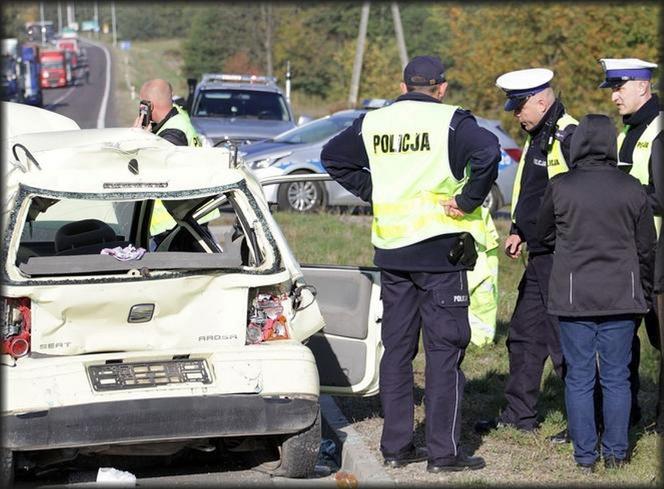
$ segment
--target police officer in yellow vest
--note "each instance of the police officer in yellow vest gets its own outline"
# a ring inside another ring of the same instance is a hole
[[[146,126],[144,119],[145,115],[140,112],[134,123],[133,127],[144,128],[178,146],[202,146],[200,137],[194,128],[186,111],[172,102],[172,87],[168,81],[161,79],[153,79],[144,83],[139,92],[140,99],[151,103],[150,123]]]
[[[653,176],[661,173],[661,168],[664,163],[662,127],[663,115],[657,95],[651,92],[651,83],[652,73],[657,64],[634,58],[605,58],[600,60],[605,74],[605,80],[600,84],[599,88],[611,88],[611,99],[615,104],[623,120],[624,127],[618,136],[618,167],[628,172],[636,178],[645,186],[655,218],[655,224],[658,235],[660,234],[664,204],[656,196],[656,185],[663,186],[664,182],[655,182]],[[642,416],[638,402],[640,350],[640,342],[636,328],[632,348],[632,360],[630,364],[630,378],[632,394],[631,422],[636,425]],[[651,344],[661,350],[661,336],[664,332],[658,322],[655,305],[644,318]],[[658,252],[654,283],[659,284],[663,283],[664,267],[662,263],[663,257]],[[664,428],[664,403],[661,384],[660,387],[660,401],[658,407],[658,423],[660,429]],[[655,293],[662,295],[664,291],[661,286],[655,288]],[[660,323],[664,318],[659,318]]]
[[[479,125],[469,112],[441,102],[447,89],[443,65],[438,57],[420,56],[412,59],[404,69],[401,94],[392,105],[369,112],[327,143],[321,153],[321,160],[331,176],[352,193],[371,203],[373,208],[372,243],[375,249],[374,262],[381,270],[381,294],[383,306],[382,339],[385,349],[380,366],[380,392],[384,418],[381,448],[385,464],[394,467],[427,460],[427,470],[432,473],[482,468],[486,464],[482,458],[464,455],[459,448],[462,397],[465,380],[460,366],[471,335],[468,316],[469,292],[466,272],[475,265],[476,247],[486,247],[488,234],[481,206],[497,176],[500,153],[497,138]],[[412,362],[417,352],[421,328],[426,356],[425,387],[426,451],[413,445],[414,411]]]
[[[507,98],[504,109],[512,112],[527,135],[515,179],[511,207],[512,226],[505,244],[505,253],[514,260],[520,257],[525,243],[528,248],[528,261],[518,289],[519,293],[510,324],[507,342],[510,372],[505,389],[506,407],[497,418],[478,421],[475,426],[477,432],[484,433],[497,427],[508,425],[524,431],[533,431],[538,427],[537,404],[541,379],[546,358],[551,357],[557,375],[563,376],[563,360],[557,318],[546,313],[548,285],[553,259],[551,251],[537,239],[536,225],[542,198],[550,177],[568,170],[569,152],[571,136],[577,124],[576,120],[567,114],[561,101],[557,99],[550,84],[554,72],[545,68],[532,68],[505,73],[496,80],[496,85],[505,91]]]
[[[153,79],[144,83],[139,93],[141,101],[148,101],[152,107],[148,115],[140,111],[132,127],[143,128],[159,136],[177,146],[186,146],[201,147],[202,145],[200,137],[193,126],[186,111],[172,102],[172,87],[168,81],[161,79]],[[161,202],[156,200],[150,226],[150,234],[154,237],[173,227],[176,224]],[[149,117],[150,121],[146,124],[145,117]]]

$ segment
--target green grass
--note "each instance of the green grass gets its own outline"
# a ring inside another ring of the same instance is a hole
[[[286,238],[299,262],[305,264],[318,264],[366,266],[373,266],[373,249],[370,242],[370,218],[366,216],[356,216],[338,213],[321,213],[300,215],[296,213],[284,212],[276,212],[274,217],[286,234]]]

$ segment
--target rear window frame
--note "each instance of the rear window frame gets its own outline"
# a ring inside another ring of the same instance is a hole
[[[6,223],[3,223],[3,245],[0,255],[2,266],[2,285],[56,285],[72,283],[102,283],[129,282],[139,280],[161,280],[208,273],[217,273],[221,270],[226,274],[269,275],[280,272],[285,269],[279,247],[264,213],[244,180],[229,184],[212,187],[182,191],[103,192],[98,193],[58,191],[33,187],[25,184],[19,184],[15,196],[12,200],[13,205]],[[147,199],[172,199],[180,197],[192,198],[216,195],[234,190],[244,194],[254,214],[264,233],[266,245],[270,247],[272,254],[272,260],[265,268],[249,267],[226,269],[167,271],[158,270],[158,274],[152,274],[146,277],[141,276],[119,275],[75,277],[71,276],[59,277],[44,277],[32,278],[22,273],[16,263],[9,261],[9,250],[12,245],[17,250],[20,243],[24,220],[20,224],[21,229],[17,230],[19,213],[34,196],[61,199],[74,199],[83,197],[93,200],[139,201]],[[8,272],[8,268],[22,278],[15,280]]]

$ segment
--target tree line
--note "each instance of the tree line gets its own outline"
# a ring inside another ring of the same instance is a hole
[[[399,5],[408,55],[438,54],[448,68],[447,77],[450,84],[448,101],[472,110],[482,116],[500,119],[513,135],[519,130],[512,116],[501,111],[505,96],[495,85],[495,80],[501,73],[519,68],[545,66],[555,70],[554,85],[570,113],[578,117],[591,112],[616,115],[606,91],[596,88],[603,77],[599,57],[636,57],[661,63],[661,41],[658,30],[660,8],[658,2],[622,3],[524,3],[476,4],[404,2]],[[206,72],[239,72],[274,75],[283,84],[286,72],[286,62],[290,62],[293,91],[317,98],[330,107],[342,108],[347,100],[358,33],[361,4],[357,2],[149,3],[116,2],[117,39],[140,40],[160,38],[177,38],[182,40],[183,77],[197,77]],[[397,95],[401,71],[390,2],[371,2],[359,98],[392,98]],[[16,32],[26,20],[39,20],[38,2],[7,3],[3,8],[3,32]],[[93,2],[76,3],[76,19],[92,18]],[[109,2],[99,2],[100,24],[110,24]],[[57,21],[57,2],[44,2],[45,18]]]

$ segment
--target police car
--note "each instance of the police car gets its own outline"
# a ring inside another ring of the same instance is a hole
[[[203,139],[205,145],[214,146],[225,143],[239,144],[266,139],[296,127],[290,107],[273,77],[228,74],[206,73],[195,89],[189,108],[192,123]]]
[[[320,444],[319,394],[373,395],[378,391],[378,367],[381,358],[379,276],[375,269],[299,266],[270,212],[261,187],[249,170],[236,162],[228,149],[178,147],[140,129],[79,129],[74,121],[48,111],[20,104],[2,103],[8,124],[3,125],[2,155],[4,191],[2,229],[2,308],[0,370],[2,377],[2,487],[10,487],[15,471],[36,470],[86,454],[111,453],[118,455],[169,455],[185,450],[251,450],[259,446],[272,450],[278,463],[271,468],[273,475],[307,477],[313,473]],[[156,246],[151,241],[150,226],[157,199],[175,222]]]

